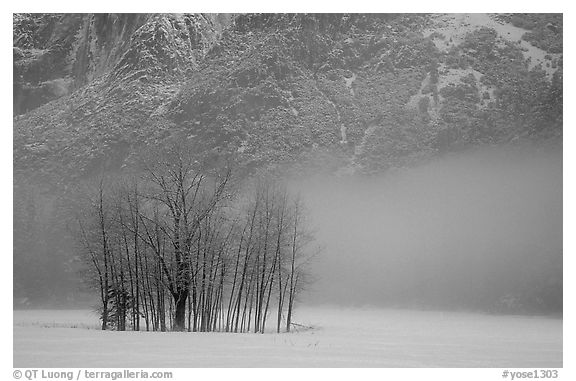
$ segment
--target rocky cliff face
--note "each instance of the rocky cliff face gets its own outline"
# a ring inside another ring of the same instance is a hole
[[[157,68],[170,70],[192,68],[218,37],[222,24],[226,25],[226,16],[208,15],[104,14],[15,14],[13,22],[14,88],[14,115],[21,115],[52,100],[71,93],[104,75],[114,71],[117,76],[141,69]]]
[[[224,26],[230,21],[227,15],[159,15],[153,14],[129,15],[85,14],[81,15],[67,14],[63,15],[14,15],[14,109],[15,121],[14,154],[18,162],[17,168],[30,167],[43,173],[63,173],[73,168],[77,175],[89,173],[95,168],[117,168],[121,165],[130,143],[130,135],[137,134],[155,109],[175,92],[188,73],[197,70],[199,62],[218,39]]]
[[[409,164],[446,151],[482,144],[498,144],[523,139],[539,141],[562,138],[562,15],[341,15],[269,14],[225,15],[14,15],[14,153],[16,170],[75,177],[129,165],[134,155],[143,147],[173,139],[194,139],[208,149],[235,155],[246,165],[261,166],[276,163],[320,163],[340,172],[371,172]]]

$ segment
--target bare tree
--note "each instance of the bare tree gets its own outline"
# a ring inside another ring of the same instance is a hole
[[[195,242],[199,237],[203,221],[215,212],[226,195],[227,185],[231,173],[227,169],[222,175],[209,177],[202,172],[200,164],[191,153],[176,145],[164,153],[156,157],[151,164],[146,165],[146,178],[149,184],[148,191],[145,197],[157,208],[158,218],[152,219],[142,213],[145,224],[153,224],[155,228],[160,230],[171,246],[171,255],[168,259],[172,272],[168,269],[168,265],[163,257],[159,257],[167,282],[167,286],[173,298],[175,306],[174,330],[185,330],[185,313],[192,279],[195,274],[190,273],[190,264]],[[148,239],[149,246],[156,247],[152,240]]]
[[[109,239],[111,226],[108,213],[109,208],[105,200],[104,189],[104,181],[100,180],[97,190],[97,195],[89,200],[84,213],[76,216],[79,230],[77,235],[87,259],[92,266],[93,274],[96,278],[99,290],[101,302],[101,330],[107,330],[108,324],[111,271],[111,266],[110,259],[112,254]]]
[[[78,220],[78,233],[101,295],[103,328],[112,327],[119,330],[140,330],[140,320],[144,319],[146,330],[152,330],[201,331],[265,332],[267,320],[271,312],[276,311],[276,331],[280,332],[282,323],[290,330],[295,302],[298,294],[306,284],[306,267],[310,258],[309,244],[313,237],[304,222],[304,210],[300,199],[291,197],[285,185],[269,176],[256,178],[233,198],[230,189],[231,170],[207,171],[188,150],[176,146],[148,158],[141,176],[106,186],[102,180],[83,218]]]

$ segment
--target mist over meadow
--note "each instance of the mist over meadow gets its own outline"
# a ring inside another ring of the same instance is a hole
[[[562,157],[560,149],[492,148],[447,155],[421,165],[391,171],[375,176],[341,176],[327,175],[305,176],[290,180],[290,188],[302,196],[307,212],[307,224],[313,229],[316,241],[310,249],[323,248],[312,262],[309,271],[312,282],[299,298],[299,303],[311,305],[324,304],[355,307],[362,306],[471,310],[501,313],[562,313]],[[15,307],[85,307],[93,304],[92,294],[79,277],[75,246],[67,232],[65,217],[40,197],[34,203],[34,224],[22,224],[17,213],[14,235],[23,254],[16,262]],[[22,207],[16,203],[16,212],[30,208],[26,202]],[[17,200],[27,194],[19,191]],[[26,239],[32,233],[37,239]]]
[[[307,206],[308,220],[323,250],[312,263],[309,276],[315,280],[298,299],[293,336],[245,335],[246,339],[240,342],[240,335],[159,335],[136,335],[119,331],[121,346],[113,336],[100,335],[96,328],[100,322],[93,311],[47,310],[15,311],[15,364],[35,363],[66,366],[78,362],[98,366],[116,364],[146,367],[152,357],[156,363],[206,367],[232,363],[244,366],[278,365],[289,366],[351,365],[358,366],[508,366],[512,364],[519,367],[562,365],[562,298],[562,158],[560,150],[546,150],[498,148],[449,155],[426,164],[373,176],[317,176],[290,182],[293,191],[298,191]],[[75,346],[63,355],[53,349],[54,343],[69,343],[62,335],[74,338]],[[141,344],[144,351],[135,356],[127,356],[124,348]],[[57,281],[46,281],[44,289],[57,289]],[[96,348],[93,355],[88,356],[80,348]],[[66,306],[87,309],[77,298],[77,303]]]
[[[511,313],[526,312],[562,312],[562,156],[560,150],[509,149],[495,148],[450,155],[424,165],[390,172],[374,177],[318,177],[294,184],[306,202],[318,241],[325,249],[314,261],[313,272],[317,281],[307,298],[307,302],[362,306],[387,306],[464,309]]]

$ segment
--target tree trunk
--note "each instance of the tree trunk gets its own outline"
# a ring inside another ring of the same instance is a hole
[[[185,316],[186,308],[186,303],[188,295],[188,288],[184,288],[173,294],[175,308],[174,331],[185,331],[185,326],[186,314]]]

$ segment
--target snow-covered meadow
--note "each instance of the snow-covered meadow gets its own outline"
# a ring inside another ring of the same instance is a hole
[[[330,307],[302,307],[297,308],[296,323],[314,328],[287,333],[276,334],[190,333],[118,332],[98,330],[98,317],[88,310],[14,310],[14,367],[507,367],[511,368],[530,367],[562,367],[562,319],[544,317],[502,316],[470,313],[381,309],[349,309]]]

